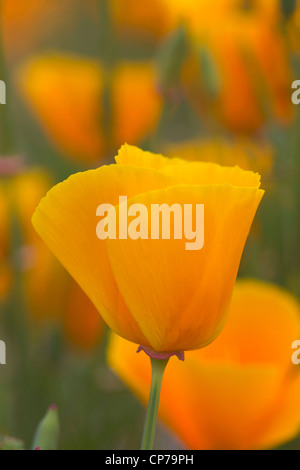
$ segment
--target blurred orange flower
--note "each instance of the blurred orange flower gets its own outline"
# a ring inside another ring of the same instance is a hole
[[[50,319],[62,322],[67,336],[76,345],[86,348],[95,346],[103,331],[103,323],[96,310],[84,293],[79,292],[78,286],[63,269],[35,232],[31,223],[31,217],[38,202],[51,185],[51,179],[45,172],[38,169],[27,170],[21,169],[19,173],[9,177],[2,177],[0,181],[0,222],[1,228],[0,253],[0,300],[4,301],[8,296],[16,273],[21,273],[23,293],[28,306],[29,316],[35,320]],[[11,241],[12,236],[17,230],[18,245],[14,247]],[[76,330],[73,324],[75,318],[80,318],[80,330]]]
[[[177,361],[170,361],[165,374],[160,403],[159,414],[161,419],[182,441],[189,449],[245,449],[272,448],[294,438],[300,430],[300,409],[299,405],[300,379],[299,369],[291,363],[292,350],[291,345],[300,335],[300,308],[297,300],[288,293],[274,285],[252,280],[243,280],[236,283],[230,309],[230,314],[225,328],[216,341],[206,348],[188,353],[184,365]],[[146,369],[143,359],[137,354],[134,345],[113,334],[108,349],[108,363],[145,405],[147,399],[151,376],[150,366]]]
[[[9,57],[15,56],[15,55],[34,44],[36,40],[52,30],[63,20],[64,25],[67,17],[66,11],[71,8],[73,0],[19,0],[15,1],[9,0],[2,0],[1,5],[1,27],[4,41],[5,49]]]
[[[90,162],[97,162],[106,155],[108,151],[115,150],[125,141],[136,143],[140,141],[153,131],[160,115],[162,104],[162,100],[156,88],[155,70],[151,63],[125,62],[119,63],[111,73],[106,72],[105,67],[95,60],[67,56],[53,55],[47,55],[32,60],[23,67],[20,73],[20,85],[24,97],[40,121],[45,131],[58,148],[72,157]],[[105,102],[108,93],[109,113],[105,107]]]
[[[64,182],[54,187],[41,202],[33,217],[34,226],[51,250],[88,295],[110,327],[121,336],[133,342],[160,352],[181,351],[200,348],[211,342],[219,333],[224,324],[241,256],[252,221],[263,194],[259,175],[236,168],[222,167],[216,164],[172,159],[142,151],[135,147],[124,145],[116,158],[117,165],[110,165],[74,175]],[[169,228],[173,235],[168,239],[139,238],[135,240],[127,238],[99,240],[96,235],[97,218],[96,213],[99,204],[110,203],[120,214],[119,195],[128,196],[128,204],[141,203],[149,209],[152,204],[190,204],[203,203],[205,207],[205,243],[203,249],[196,251],[185,250],[185,240],[174,237],[174,227]]]
[[[120,32],[126,37],[130,34],[141,39],[147,35],[151,40],[162,37],[176,25],[177,19],[176,9],[170,7],[167,0],[152,0],[151,4],[151,8],[148,8],[145,3],[135,0],[110,0],[109,4],[111,11],[112,19],[116,30]],[[175,3],[174,7],[176,7],[176,0]]]
[[[201,34],[202,29],[214,27],[213,19],[219,24],[225,15],[237,15],[241,12],[246,11],[250,12],[254,10],[256,14],[270,17],[273,20],[278,20],[279,8],[279,2],[276,0],[272,2],[268,0],[252,0],[248,1],[240,0],[216,0],[213,4],[204,0],[154,0],[152,6],[151,11],[143,4],[137,0],[110,0],[111,13],[118,27],[125,30],[134,30],[139,33],[139,36],[146,32],[154,36],[159,36],[164,35],[173,28],[184,22],[191,27],[192,30],[197,31]]]
[[[211,55],[212,64],[218,74],[219,88],[216,95],[212,97],[216,115],[225,126],[234,131],[241,132],[254,132],[262,126],[267,118],[275,118],[280,124],[287,124],[293,116],[293,109],[290,97],[290,91],[292,75],[286,43],[286,39],[281,28],[281,17],[278,4],[260,0],[249,2],[250,7],[246,9],[241,7],[242,3],[227,1],[227,7],[216,21],[215,15],[203,14],[200,3],[198,14],[193,16],[188,23],[189,30],[195,42],[197,57],[197,48],[207,50]],[[199,88],[203,71],[203,64],[199,63],[197,72],[190,76],[187,82],[187,90],[191,95],[194,103],[200,111],[203,106],[202,97],[199,93]],[[215,2],[213,7],[217,9]]]
[[[151,7],[151,16],[145,5],[138,0],[115,0],[110,3],[114,20],[118,30],[124,30],[127,35],[130,30],[143,37],[143,31],[159,38],[182,25],[186,26],[191,48],[189,65],[184,65],[184,85],[192,103],[205,120],[213,108],[215,117],[230,130],[243,133],[253,133],[262,127],[268,117],[274,118],[281,124],[289,123],[293,115],[293,108],[290,97],[292,75],[285,34],[282,25],[282,15],[279,1],[259,0],[218,0],[210,3],[205,0],[156,0]],[[216,82],[216,89],[210,97],[206,86],[212,87],[212,81]],[[204,52],[210,57],[210,61],[204,64],[200,57]]]
[[[152,64],[140,62],[133,63],[121,62],[116,67],[113,73],[111,86],[113,122],[114,136],[113,140],[114,146],[118,148],[125,142],[134,144],[139,142],[153,131],[154,131],[159,119],[162,109],[162,99],[158,92],[156,75],[155,70]]]
[[[5,299],[11,287],[12,279],[12,271],[11,266],[9,261],[10,243],[9,229],[10,223],[10,209],[7,203],[7,190],[4,185],[0,185],[0,302]]]
[[[289,40],[289,44],[293,52],[297,54],[298,56],[300,53],[300,5],[299,1],[296,1],[296,7],[294,12],[288,20],[287,23],[287,29]]]
[[[21,71],[21,85],[24,97],[37,116],[50,139],[64,152],[75,158],[83,158],[88,161],[97,161],[104,152],[104,137],[103,132],[101,99],[104,86],[104,74],[101,65],[95,61],[73,57],[66,57],[55,55],[50,55],[30,60]]]

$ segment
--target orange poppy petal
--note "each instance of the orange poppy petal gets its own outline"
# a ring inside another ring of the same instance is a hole
[[[98,220],[96,213],[98,206],[103,203],[118,204],[120,194],[131,197],[142,191],[164,187],[170,183],[170,179],[150,169],[144,169],[127,166],[123,167],[112,165],[71,176],[68,180],[54,187],[41,202],[33,217],[33,225],[55,255],[75,279],[90,298],[109,326],[119,334],[135,342],[147,342],[138,325],[124,305],[113,276],[107,254],[105,241],[97,239],[96,230]]]
[[[216,163],[208,162],[188,162],[180,158],[169,158],[159,154],[154,154],[150,152],[146,152],[136,147],[125,144],[120,149],[118,155],[115,159],[118,165],[124,165],[129,164],[142,167],[152,168],[156,169],[169,176],[179,183],[188,184],[205,185],[214,184],[218,185],[226,183],[239,186],[260,187],[260,175],[251,171],[246,171],[236,166],[231,167],[227,166],[222,166]]]
[[[72,280],[70,280],[66,307],[63,316],[63,325],[66,336],[74,345],[84,350],[88,350],[96,346],[100,341],[104,328],[104,323],[96,309],[90,300],[78,285]]]
[[[205,212],[205,236],[204,247],[197,251],[186,250],[186,239],[174,239],[174,226],[170,234],[170,239],[142,239],[132,240],[110,239],[106,240],[110,264],[119,289],[126,304],[153,349],[160,351],[187,350],[201,348],[213,340],[221,330],[226,316],[241,256],[249,230],[263,191],[252,188],[235,187],[230,185],[214,186],[186,186],[182,185],[142,194],[135,197],[128,201],[128,206],[134,204],[144,204],[148,209],[148,216],[151,212],[150,204],[180,204],[183,209],[183,204],[204,204]]]
[[[260,447],[263,437],[262,420],[268,416],[279,395],[283,376],[280,368],[263,365],[255,365],[245,367],[233,364],[223,365],[218,364],[200,363],[197,359],[196,352],[188,352],[184,363],[174,359],[170,360],[165,372],[162,388],[159,409],[159,417],[183,442],[189,449],[249,449]],[[150,364],[145,366],[145,357],[141,354],[137,354],[134,345],[112,334],[107,353],[107,359],[109,364],[146,406],[151,378],[151,369]]]
[[[256,188],[260,187],[260,175],[251,171],[247,171],[243,170],[237,166],[231,167],[221,166],[215,163],[207,162],[191,162],[188,164],[175,164],[165,166],[161,170],[162,173],[172,176],[182,183],[187,184],[208,185],[216,184],[214,185],[230,184],[237,186],[252,187]]]
[[[230,307],[230,314],[225,329],[216,341],[204,350],[198,353],[200,359],[202,358],[213,361],[234,361],[241,364],[245,363],[275,363],[287,368],[291,366],[291,344],[300,334],[300,307],[295,298],[285,291],[274,285],[254,280],[239,280],[236,284]]]
[[[150,152],[144,151],[137,147],[131,145],[125,144],[120,149],[117,156],[115,158],[117,165],[132,165],[140,167],[152,168],[158,170],[168,165],[181,163],[186,164],[184,160],[174,158],[172,159],[165,157],[160,154],[155,154]]]
[[[238,365],[200,364],[193,359],[193,352],[190,359],[187,354],[185,366],[180,371],[180,376],[178,369],[179,365],[174,361],[168,373],[173,376],[173,382],[177,382],[177,401],[185,397],[189,397],[182,406],[186,417],[186,425],[182,426],[172,414],[167,402],[168,396],[162,401],[161,413],[166,406],[167,419],[172,427],[189,447],[193,449],[255,449],[260,441],[260,422],[272,408],[280,391],[282,376],[280,368],[262,365],[257,365],[242,367]]]
[[[260,442],[260,448],[274,448],[285,442],[286,442],[294,438],[299,434],[300,428],[300,405],[299,401],[300,391],[300,376],[299,373],[292,376],[287,379],[285,390],[275,408],[269,417],[268,424]]]

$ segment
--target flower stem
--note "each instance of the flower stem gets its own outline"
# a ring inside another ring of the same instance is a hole
[[[154,437],[155,433],[157,417],[158,408],[159,404],[161,387],[163,378],[164,371],[169,359],[155,359],[151,358],[152,375],[150,392],[143,435],[141,447],[141,450],[151,450],[153,446]]]

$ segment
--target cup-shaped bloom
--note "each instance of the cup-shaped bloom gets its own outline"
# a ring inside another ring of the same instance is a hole
[[[296,437],[300,430],[300,412],[299,405],[300,383],[300,366],[292,363],[292,354],[299,357],[299,353],[291,348],[294,341],[299,340],[300,328],[300,309],[298,301],[287,292],[271,284],[252,280],[241,280],[236,283],[231,303],[229,317],[224,329],[216,341],[204,349],[187,353],[184,366],[178,361],[170,361],[164,377],[160,402],[159,414],[162,421],[190,449],[263,449],[272,448]],[[151,368],[145,367],[144,361],[135,351],[134,345],[113,334],[108,349],[108,361],[113,370],[117,373],[144,404],[146,404],[151,377]]]
[[[218,334],[224,325],[241,256],[252,221],[263,194],[259,175],[233,167],[222,167],[216,164],[197,162],[188,163],[184,160],[167,158],[126,145],[121,148],[114,164],[74,175],[64,182],[54,187],[41,202],[33,217],[33,225],[55,255],[85,291],[112,330],[128,340],[160,352],[182,351],[200,348],[211,342]],[[99,217],[99,206],[108,208],[107,223],[117,224],[115,237],[108,232],[102,237],[97,237],[97,226],[105,219]],[[158,228],[152,221],[153,209],[169,209],[169,220],[166,215]],[[197,217],[197,205],[204,208],[204,224]],[[172,216],[173,204],[179,210]],[[126,203],[119,199],[126,196]],[[133,210],[140,213],[134,217]],[[204,234],[204,244],[200,241]]]

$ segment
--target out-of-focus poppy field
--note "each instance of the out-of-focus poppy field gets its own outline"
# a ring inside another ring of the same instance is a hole
[[[0,340],[5,346],[0,357],[0,449],[29,449],[44,446],[53,449],[139,449],[141,440],[150,385],[150,362],[143,351],[136,355],[138,337],[157,351],[186,350],[184,363],[172,356],[164,376],[154,447],[158,449],[300,449],[300,366],[293,358],[300,337],[300,107],[296,103],[297,87],[294,82],[300,79],[300,1],[290,0],[0,0],[0,78],[5,85],[0,106]],[[144,253],[143,246],[130,249],[108,243],[108,255],[92,254],[96,241],[96,199],[92,205],[95,242],[85,238],[84,212],[91,201],[87,170],[101,168],[98,183],[106,195],[117,192],[117,187],[127,188],[129,197],[151,193],[182,184],[183,197],[192,198],[197,184],[213,214],[207,223],[206,242],[210,253],[182,261],[176,247]],[[60,187],[46,200],[32,225],[32,217],[40,202],[52,187],[78,172],[84,176],[71,179],[69,187]],[[161,331],[156,331],[151,322],[156,308],[160,310]],[[216,308],[224,303],[229,305],[227,323]],[[196,317],[199,306],[211,319],[201,323]],[[121,174],[116,179],[111,169],[116,155]],[[172,330],[164,343],[170,320],[174,313]],[[49,430],[38,430],[44,416]],[[174,158],[172,169],[161,155]],[[261,174],[262,198],[256,179]],[[221,188],[208,194],[208,185]]]

